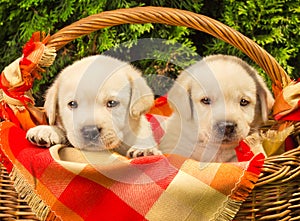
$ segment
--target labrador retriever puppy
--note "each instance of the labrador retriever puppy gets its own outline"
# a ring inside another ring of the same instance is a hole
[[[241,140],[254,133],[261,124],[266,121],[273,104],[274,100],[271,94],[263,80],[253,68],[237,57],[224,55],[211,55],[194,64],[182,72],[167,95],[173,110],[173,114],[166,123],[166,129],[165,134],[160,143],[160,150],[164,153],[174,153],[189,157],[202,162],[228,162],[237,160],[235,150]],[[255,153],[263,149],[258,150],[253,150]]]
[[[49,125],[42,125],[29,129],[26,136],[28,140],[35,144],[48,147],[55,144],[64,144],[68,142],[73,146],[80,149],[91,151],[100,151],[109,149],[113,149],[122,154],[132,157],[161,154],[154,139],[150,125],[143,114],[151,108],[154,101],[154,97],[152,92],[138,70],[127,63],[111,57],[102,55],[97,55],[85,58],[64,69],[58,76],[46,94],[45,103],[45,108],[49,121]]]

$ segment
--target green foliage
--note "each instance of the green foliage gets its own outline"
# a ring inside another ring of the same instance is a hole
[[[300,41],[300,27],[299,22],[300,6],[299,1],[289,0],[249,0],[245,1],[225,0],[128,0],[115,1],[99,0],[64,0],[60,1],[50,0],[20,0],[16,1],[0,0],[0,27],[2,31],[0,35],[0,53],[2,57],[0,64],[0,70],[22,55],[22,47],[35,31],[44,31],[51,34],[68,25],[80,19],[103,11],[140,6],[160,6],[178,8],[203,14],[216,19],[234,28],[255,41],[273,55],[277,60],[292,77],[296,78],[300,69],[299,55]],[[189,65],[197,58],[197,54],[204,55],[219,53],[236,55],[249,61],[242,52],[224,42],[202,33],[183,27],[168,26],[160,24],[129,24],[99,30],[89,35],[77,39],[60,50],[54,64],[44,74],[43,79],[35,84],[34,93],[39,99],[59,71],[72,62],[85,56],[107,52],[122,57],[142,69],[149,80],[150,85],[157,87],[160,83],[153,83],[154,75],[159,75],[174,78],[185,67]],[[133,60],[137,52],[133,49],[139,45],[139,40],[146,38],[163,39],[164,50],[160,47],[150,46],[151,50],[143,50],[143,60]],[[167,88],[170,83],[166,82]]]
[[[287,72],[292,77],[296,78],[299,73],[299,63],[300,58],[299,54],[300,44],[300,6],[299,1],[289,0],[249,0],[245,1],[223,0],[224,8],[220,21],[237,30],[256,42],[272,55]],[[205,54],[217,53],[221,51],[228,54],[238,55],[243,58],[246,59],[244,55],[235,48],[214,38],[211,43],[207,45],[207,50]]]
[[[84,17],[104,11],[120,8],[127,8],[146,5],[175,7],[197,12],[200,12],[201,4],[201,0],[188,3],[180,0],[173,1],[161,0],[139,1],[141,0],[131,1],[126,0],[118,1],[111,1],[101,0],[97,1],[87,0],[66,0],[57,2],[53,0],[22,0],[16,2],[5,0],[0,0],[0,28],[7,31],[0,33],[0,52],[3,58],[0,62],[0,67],[3,71],[3,68],[21,55],[22,47],[35,31],[44,31],[51,34],[68,25]],[[187,36],[194,31],[183,27],[174,27],[157,24],[129,24],[116,27],[105,28],[78,39],[67,45],[59,52],[54,64],[43,75],[43,79],[37,82],[33,89],[36,97],[41,98],[43,92],[51,83],[56,74],[64,67],[76,60],[89,55],[102,53],[113,48],[118,48],[119,44],[126,48],[130,48],[136,44],[138,39],[143,38],[166,38],[166,44],[172,44],[179,43],[189,48],[192,55],[196,50],[191,40]],[[166,57],[158,61],[150,61],[154,66],[162,68],[172,58],[168,58],[168,54],[165,54]],[[157,70],[148,68],[149,62],[138,61],[134,64],[143,69],[149,69],[145,72],[152,74]],[[155,55],[144,55],[159,59],[159,54]],[[126,55],[127,61],[132,59]]]

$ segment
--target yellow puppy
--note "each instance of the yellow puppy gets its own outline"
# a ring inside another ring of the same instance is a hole
[[[45,107],[49,120],[50,126],[38,126],[27,131],[27,139],[36,144],[42,146],[50,146],[54,144],[70,142],[73,146],[84,150],[99,151],[106,149],[115,149],[121,153],[133,157],[147,155],[160,154],[156,147],[157,145],[154,140],[150,126],[144,115],[153,104],[154,97],[152,92],[142,77],[140,72],[127,63],[121,61],[114,58],[102,55],[98,55],[85,58],[64,69],[57,78],[46,94]]]
[[[238,146],[239,142],[247,136],[255,131],[257,127],[267,120],[267,116],[271,109],[274,101],[271,93],[258,73],[245,62],[235,56],[213,55],[207,57],[188,68],[180,75],[171,89],[168,98],[174,110],[173,114],[166,123],[166,132],[160,144],[160,148],[162,152],[167,153],[173,152],[205,162],[209,161],[222,162],[236,160],[234,147]]]

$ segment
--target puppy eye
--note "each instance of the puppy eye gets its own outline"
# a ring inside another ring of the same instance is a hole
[[[118,106],[120,102],[118,101],[113,100],[109,100],[106,104],[106,105],[108,108],[112,108]]]
[[[249,101],[245,99],[241,99],[240,102],[240,106],[247,106],[250,102]]]
[[[77,101],[71,101],[68,103],[68,107],[71,109],[75,109],[79,106],[78,105]]]
[[[201,103],[205,104],[206,105],[210,105],[211,103],[211,99],[207,97],[205,97],[201,99]]]

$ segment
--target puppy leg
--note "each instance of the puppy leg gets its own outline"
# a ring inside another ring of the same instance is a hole
[[[131,147],[127,152],[126,156],[130,158],[135,158],[143,156],[160,155],[162,155],[162,152],[156,147],[147,148],[135,145],[136,146]]]
[[[65,133],[61,128],[57,126],[39,125],[28,130],[26,134],[26,138],[32,143],[38,146],[50,147],[51,146],[57,144],[63,144],[67,143],[67,141]]]
[[[134,158],[143,156],[158,155],[162,155],[162,153],[158,148],[158,146],[154,139],[150,124],[143,116],[141,119],[139,130],[137,133],[136,138],[134,143],[131,147],[127,152],[127,157]]]

